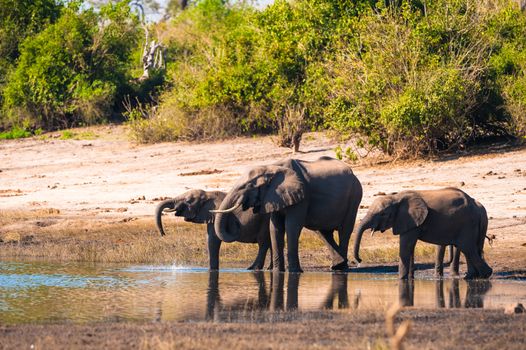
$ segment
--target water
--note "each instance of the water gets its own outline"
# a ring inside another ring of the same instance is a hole
[[[145,266],[101,265],[70,263],[14,262],[0,262],[0,324],[67,322],[79,323],[101,321],[191,321],[212,320],[216,322],[227,321],[266,321],[277,315],[292,311],[297,319],[315,310],[358,309],[382,309],[399,300],[404,305],[426,308],[456,308],[465,307],[488,308],[501,308],[509,304],[519,302],[526,303],[526,282],[498,280],[468,282],[456,279],[442,280],[416,280],[411,283],[398,282],[396,274],[384,274],[309,272],[302,274],[274,274],[270,272],[257,273],[234,269],[211,273],[207,269],[170,266]]]

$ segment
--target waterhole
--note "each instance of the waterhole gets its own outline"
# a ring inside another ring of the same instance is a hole
[[[168,266],[110,265],[71,263],[15,262],[0,262],[0,322],[4,324],[71,322],[75,323],[117,321],[199,321],[208,320],[216,322],[264,322],[287,314],[297,318],[308,317],[313,311],[346,309],[350,312],[358,309],[383,310],[392,303],[399,302],[407,306],[427,308],[502,308],[509,304],[520,302],[526,304],[526,283],[522,281],[496,280],[467,282],[459,279],[398,281],[397,274],[386,274],[310,272],[298,274],[263,272],[229,269],[213,272],[203,268]]]

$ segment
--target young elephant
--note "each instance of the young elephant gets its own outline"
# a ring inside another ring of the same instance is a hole
[[[165,235],[162,225],[162,212],[174,212],[176,216],[183,217],[185,221],[195,223],[207,225],[208,241],[209,266],[210,270],[219,270],[219,253],[221,241],[217,236],[214,229],[214,215],[208,211],[218,208],[226,195],[224,192],[216,191],[190,190],[172,199],[166,200],[158,204],[155,212],[156,224],[161,236]],[[250,211],[243,211],[240,209],[228,214],[227,223],[229,230],[238,233],[236,241],[246,243],[258,243],[259,247],[258,253],[254,262],[248,269],[250,270],[263,268],[267,251],[270,247],[269,224],[269,215],[261,214],[255,214]]]
[[[363,232],[368,229],[384,231],[392,227],[394,235],[400,235],[400,260],[399,275],[402,280],[413,276],[413,257],[415,245],[418,240],[443,246],[452,244],[458,248],[466,257],[468,268],[466,279],[491,277],[492,270],[484,260],[482,254],[488,221],[485,208],[478,202],[459,189],[453,188],[446,188],[439,190],[417,191],[404,191],[396,194],[379,197],[372,204],[367,214],[361,221],[355,243],[354,250],[355,261],[360,262],[359,249]]]

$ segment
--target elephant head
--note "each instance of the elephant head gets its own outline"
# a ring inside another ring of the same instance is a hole
[[[190,190],[172,199],[165,200],[158,204],[155,212],[156,224],[159,231],[163,237],[165,234],[162,224],[162,212],[174,212],[175,216],[183,217],[185,221],[195,223],[213,223],[213,214],[210,213],[210,210],[216,208],[224,197],[223,192],[207,192],[200,190]]]
[[[231,242],[237,239],[236,233],[229,229],[227,223],[226,214],[240,209],[245,210],[252,209],[255,214],[260,214],[276,212],[286,207],[291,206],[303,200],[304,196],[304,186],[298,175],[291,168],[275,165],[254,167],[241,178],[223,200],[218,210],[211,211],[216,214],[214,225],[217,236],[222,240],[226,242]]]
[[[361,221],[358,230],[354,246],[354,257],[357,262],[361,262],[359,255],[359,250],[362,236],[365,230],[372,229],[372,234],[376,231],[383,232],[388,229],[392,228],[394,234],[398,235],[408,231],[421,225],[427,217],[428,209],[424,200],[420,197],[418,193],[409,191],[396,194],[383,196],[376,199],[371,205],[366,215]]]

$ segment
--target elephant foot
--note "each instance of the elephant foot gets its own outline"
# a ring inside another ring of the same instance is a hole
[[[246,269],[249,270],[262,270],[262,267],[254,264],[250,266]]]
[[[268,265],[267,270],[269,271],[273,270],[273,264],[272,263]]]
[[[340,263],[336,265],[331,266],[331,270],[336,271],[344,271],[349,269],[348,263],[346,259],[345,261]]]

